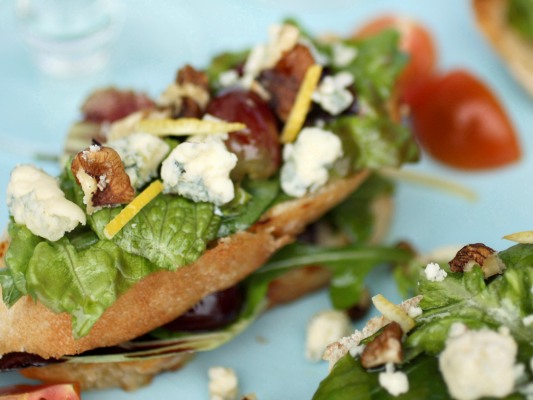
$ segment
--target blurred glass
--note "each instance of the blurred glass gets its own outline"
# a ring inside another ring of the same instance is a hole
[[[122,26],[122,14],[119,0],[17,0],[16,9],[18,28],[23,39],[28,46],[38,66],[47,73],[58,76],[68,76],[88,74],[102,69],[108,62],[111,52],[111,46]]]

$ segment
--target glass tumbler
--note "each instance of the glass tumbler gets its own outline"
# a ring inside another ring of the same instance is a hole
[[[47,73],[58,76],[65,76],[82,75],[98,71],[105,66],[110,57],[112,44],[116,38],[122,26],[122,16],[121,6],[118,0],[16,0],[16,11],[18,27],[22,38],[30,50],[38,66]]]

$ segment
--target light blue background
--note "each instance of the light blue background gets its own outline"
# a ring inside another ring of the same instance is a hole
[[[17,35],[13,0],[0,0],[0,199],[0,227],[7,224],[8,214],[5,202],[5,190],[11,169],[18,163],[32,162],[34,152],[56,154],[62,149],[64,136],[69,126],[77,118],[79,105],[92,88],[111,84],[140,89],[157,96],[173,78],[177,68],[187,62],[200,67],[207,63],[211,54],[227,49],[236,50],[267,40],[267,27],[287,16],[295,16],[314,33],[331,32],[347,35],[365,20],[392,11],[417,18],[432,30],[439,52],[439,69],[467,68],[489,84],[505,106],[520,136],[524,157],[520,162],[510,167],[484,173],[466,173],[442,166],[425,157],[419,165],[411,168],[462,184],[479,194],[479,200],[474,203],[443,192],[411,184],[400,184],[396,196],[396,213],[388,241],[407,240],[423,252],[445,245],[483,242],[497,249],[503,249],[509,245],[501,236],[512,232],[532,229],[532,162],[529,152],[533,138],[533,100],[517,85],[476,28],[469,2],[465,0],[315,0],[303,1],[261,0],[127,1],[124,29],[116,44],[111,62],[105,70],[93,76],[74,79],[48,78],[36,69]],[[259,399],[309,399],[327,372],[326,363],[312,364],[304,359],[305,326],[315,312],[330,307],[325,293],[318,293],[294,304],[271,311],[237,340],[218,350],[198,356],[180,372],[160,375],[152,385],[136,392],[107,391],[84,394],[85,399],[123,399],[170,398],[207,399],[207,370],[210,366],[221,365],[234,368],[239,376],[242,393],[255,392]],[[374,293],[383,292],[395,301],[399,299],[383,270],[373,276],[372,285]],[[0,374],[0,386],[23,381],[16,373]],[[53,164],[38,164],[50,172],[56,172]]]

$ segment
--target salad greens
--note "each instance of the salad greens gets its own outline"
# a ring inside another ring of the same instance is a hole
[[[501,326],[506,327],[518,346],[517,362],[529,365],[533,356],[533,329],[526,323],[524,318],[533,315],[533,245],[520,244],[498,253],[506,267],[503,273],[486,280],[479,266],[475,266],[471,271],[462,273],[453,273],[444,265],[440,266],[449,274],[444,280],[439,282],[429,280],[422,274],[419,281],[418,291],[423,297],[419,305],[423,313],[416,318],[416,325],[403,341],[404,361],[396,368],[408,376],[410,390],[397,398],[448,399],[449,395],[438,368],[438,355],[444,348],[452,324],[460,323],[473,330],[485,328],[497,331]],[[348,354],[336,363],[329,375],[320,384],[313,399],[371,399],[394,398],[378,384],[378,370],[365,370],[359,361]],[[504,398],[509,399],[518,399],[525,398],[520,391],[520,387],[533,381],[532,371],[526,366],[522,380],[517,385],[517,392]]]
[[[73,333],[76,338],[84,336],[107,308],[132,285],[154,271],[163,270],[173,271],[195,261],[214,240],[248,228],[270,207],[288,197],[280,191],[279,176],[268,180],[242,181],[237,188],[238,197],[231,203],[217,210],[213,204],[192,201],[176,195],[161,194],[144,208],[110,241],[103,236],[103,229],[124,207],[105,208],[87,216],[87,225],[67,234],[57,242],[49,242],[32,234],[28,229],[11,221],[9,228],[11,243],[5,257],[7,268],[0,270],[0,282],[5,303],[11,307],[21,296],[29,295],[56,312],[69,312],[73,317]],[[349,167],[344,174],[363,168],[378,168],[382,166],[395,166],[418,159],[416,146],[408,131],[392,118],[387,109],[394,87],[394,81],[405,65],[406,57],[398,49],[398,34],[390,31],[365,40],[342,40],[342,45],[354,48],[358,55],[343,69],[353,74],[355,92],[361,112],[343,116],[326,126],[343,139]],[[347,307],[357,302],[366,274],[377,263],[385,261],[406,261],[405,253],[398,249],[366,248],[361,245],[331,251],[296,245],[285,250],[251,280],[267,280],[288,269],[320,260],[333,270],[332,300],[337,307]],[[354,243],[361,243],[369,236],[371,223],[368,206],[373,188],[353,196],[327,217]],[[217,56],[206,70],[212,91],[218,90],[217,84],[220,73],[241,66],[249,50]],[[59,181],[66,197],[84,209],[83,193],[67,165]],[[332,44],[319,43],[304,32],[304,37],[324,55],[331,58]],[[391,190],[390,186],[375,178],[365,187]],[[333,73],[342,69],[332,65]],[[285,260],[283,265],[274,263]]]
[[[508,0],[508,20],[512,27],[526,40],[533,43],[533,3],[529,0]]]

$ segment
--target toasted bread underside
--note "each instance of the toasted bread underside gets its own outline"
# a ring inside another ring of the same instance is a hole
[[[529,42],[525,40],[508,25],[506,17],[507,15],[508,0],[473,0],[473,6],[478,24],[484,34],[502,58],[517,81],[533,96],[533,42]]]
[[[292,241],[309,223],[313,222],[355,190],[368,175],[367,170],[350,177],[330,183],[318,191],[305,197],[280,203],[266,212],[260,220],[249,229],[219,240],[216,245],[208,250],[195,262],[174,272],[162,271],[151,274],[132,287],[109,308],[105,312],[85,337],[75,340],[72,334],[71,317],[68,313],[57,314],[26,296],[9,309],[4,304],[0,304],[0,354],[15,352],[28,352],[46,358],[77,354],[94,348],[115,345],[142,335],[176,318],[208,294],[233,286],[266,262],[275,251]]]

